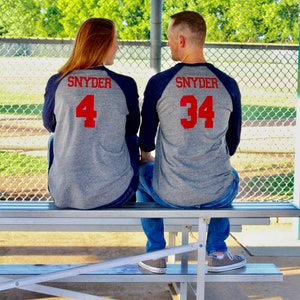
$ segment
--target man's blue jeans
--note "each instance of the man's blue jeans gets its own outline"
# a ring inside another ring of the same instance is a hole
[[[234,180],[230,186],[223,195],[211,202],[197,206],[182,206],[174,205],[160,198],[157,193],[153,189],[152,185],[153,169],[154,163],[150,162],[141,164],[139,170],[140,181],[136,196],[137,196],[137,202],[156,202],[161,205],[167,207],[192,209],[191,208],[199,209],[204,208],[216,208],[229,207],[236,196],[238,191],[239,181],[238,173],[232,168],[232,172],[234,176]],[[227,247],[225,241],[228,237],[230,232],[229,218],[211,218],[208,228],[206,247],[207,254],[214,252],[223,252],[227,251]],[[164,224],[162,218],[144,218],[141,220],[142,226],[147,238],[146,251],[149,252],[164,249],[166,245],[166,242],[164,236]]]

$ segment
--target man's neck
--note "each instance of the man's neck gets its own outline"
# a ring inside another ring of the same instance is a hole
[[[205,56],[204,58],[203,51],[198,49],[196,50],[185,54],[181,60],[182,63],[192,64],[201,63],[206,63]]]

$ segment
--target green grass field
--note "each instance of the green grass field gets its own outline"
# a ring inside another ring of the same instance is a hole
[[[25,174],[46,173],[47,171],[48,165],[46,157],[41,156],[37,156],[22,154],[20,154],[13,152],[0,151],[0,162],[1,160],[0,169],[0,175],[5,176],[13,176],[17,174]]]

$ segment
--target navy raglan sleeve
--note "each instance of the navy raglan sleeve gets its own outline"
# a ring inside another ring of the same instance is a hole
[[[47,84],[46,87],[44,97],[44,103],[42,111],[42,115],[43,123],[44,127],[50,132],[54,132],[55,130],[56,124],[56,120],[54,112],[55,100],[55,95],[57,87],[59,83],[59,78],[60,74],[56,74],[49,79]]]
[[[126,124],[126,136],[135,135],[137,134],[140,124],[140,120],[139,97],[136,83],[132,78],[128,83],[128,88],[130,92],[128,96],[126,95],[127,106],[129,111],[129,114],[127,115]]]
[[[157,74],[150,78],[147,85],[144,93],[144,97],[142,109],[141,113],[142,121],[139,136],[139,145],[142,151],[149,152],[153,151],[155,148],[155,142],[157,130],[159,122],[159,117],[157,111],[157,104],[161,97],[165,89],[171,80],[175,75],[183,66],[183,64],[178,64],[173,67],[167,70]]]
[[[229,149],[229,153],[231,156],[235,153],[240,141],[242,122],[242,115],[241,100],[241,96],[240,91],[237,84],[235,82],[235,88],[231,90],[231,94],[233,105],[233,110],[230,116],[228,129],[226,135],[226,141]]]
[[[222,82],[230,95],[232,100],[233,109],[230,116],[228,125],[228,129],[226,133],[226,141],[228,148],[230,156],[234,155],[238,146],[240,142],[242,119],[241,96],[239,88],[237,82],[232,78],[212,65],[208,63],[208,66],[216,75]]]
[[[147,84],[144,94],[144,96],[141,114],[142,120],[139,136],[139,145],[142,151],[149,152],[153,151],[155,148],[155,139],[159,120],[156,108],[156,106],[160,96],[157,89],[157,77],[152,77]]]
[[[133,78],[128,76],[119,74],[107,69],[108,74],[112,79],[116,81],[121,88],[125,96],[126,100],[127,107],[129,112],[126,118],[126,122],[125,135],[127,136],[136,135],[138,131],[140,124],[140,119],[139,98],[138,91],[136,82]]]

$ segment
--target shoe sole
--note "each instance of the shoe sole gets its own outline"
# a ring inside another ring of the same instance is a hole
[[[245,261],[247,260],[243,261],[242,262],[230,265],[217,267],[209,266],[208,267],[208,271],[211,272],[221,272],[228,271],[241,268],[245,266],[247,262]]]
[[[154,273],[158,274],[162,274],[166,273],[166,268],[160,268],[152,267],[148,265],[143,263],[144,262],[139,262],[138,264],[141,268],[151,272]]]

